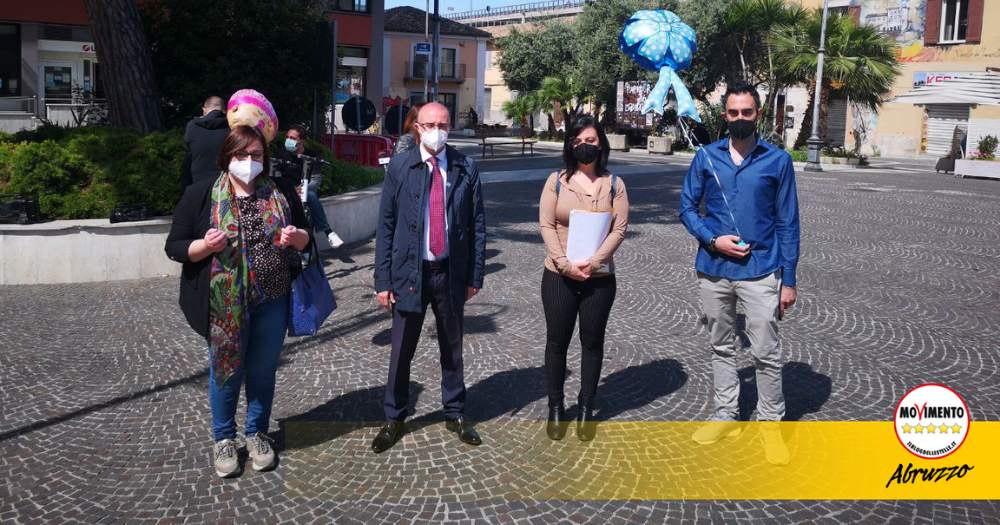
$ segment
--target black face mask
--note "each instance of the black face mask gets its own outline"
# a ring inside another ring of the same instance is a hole
[[[738,140],[743,140],[750,137],[755,133],[756,127],[756,121],[741,119],[728,122],[728,129],[731,136],[732,137]]]
[[[600,155],[600,149],[594,145],[584,143],[573,148],[573,156],[576,161],[582,164],[588,165],[594,163]]]

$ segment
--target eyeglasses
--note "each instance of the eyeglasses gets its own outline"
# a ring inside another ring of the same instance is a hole
[[[241,161],[245,160],[249,157],[253,160],[259,162],[263,160],[264,156],[263,152],[249,153],[246,151],[242,150],[234,153],[232,155]]]
[[[445,123],[441,124],[433,123],[417,123],[421,128],[428,131],[432,131],[438,129],[447,132],[450,128],[450,124]]]
[[[751,118],[755,115],[757,110],[754,108],[745,108],[741,110],[731,109],[727,111],[728,116],[732,118],[738,118],[742,113],[742,117]]]

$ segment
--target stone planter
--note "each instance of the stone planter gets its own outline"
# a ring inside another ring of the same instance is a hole
[[[629,151],[628,141],[626,135],[610,134],[607,136],[610,146],[611,150],[616,151]]]
[[[962,177],[978,177],[985,178],[1000,179],[1000,160],[980,160],[958,159],[955,162],[955,166],[954,170],[955,176]]]
[[[838,157],[827,157],[823,156],[825,157],[821,157],[821,164],[842,165],[848,165],[855,166],[859,165],[860,159],[856,158]]]
[[[673,137],[667,136],[659,137],[649,136],[646,150],[650,153],[664,154],[667,155],[672,154],[672,149]]]
[[[65,220],[27,225],[0,224],[0,285],[96,282],[162,277],[180,275],[181,265],[167,258],[164,252],[164,244],[172,223],[170,216],[151,220],[110,224],[107,219]],[[381,184],[366,189],[320,199],[330,224],[346,243],[367,238],[374,234],[378,223],[378,207],[381,191]],[[315,240],[321,250],[330,246],[324,235],[317,235]]]

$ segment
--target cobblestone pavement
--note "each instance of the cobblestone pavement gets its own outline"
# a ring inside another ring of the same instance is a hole
[[[288,340],[279,372],[272,431],[285,460],[271,473],[247,472],[235,480],[218,480],[211,470],[206,350],[178,311],[176,278],[111,283],[0,288],[0,523],[152,521],[174,522],[323,522],[364,523],[446,521],[618,523],[696,521],[1000,522],[1000,501],[587,501],[460,498],[463,485],[480,490],[479,477],[504,476],[506,464],[538,435],[513,430],[545,418],[542,323],[539,296],[543,251],[537,227],[537,200],[542,181],[485,185],[490,236],[486,290],[467,306],[466,367],[470,420],[484,421],[484,446],[464,449],[440,424],[437,349],[429,320],[412,370],[415,411],[401,444],[377,457],[367,449],[382,415],[379,402],[388,364],[389,316],[376,308],[372,293],[373,240],[331,254],[328,270],[341,306],[317,337]],[[977,421],[1000,419],[997,340],[1000,335],[1000,184],[929,174],[853,171],[798,175],[803,235],[798,304],[781,324],[789,417],[794,420],[888,420],[898,399],[911,387],[926,382],[945,383],[963,394]],[[613,310],[599,401],[599,419],[617,421],[694,421],[709,416],[710,366],[692,263],[696,245],[675,217],[683,170],[675,163],[664,163],[665,173],[627,176],[633,223],[618,256],[619,294]],[[296,499],[286,489],[294,442],[311,438],[287,432],[303,421],[359,422],[328,429],[319,436],[322,454],[313,458],[362,488],[350,498]],[[398,474],[418,472],[445,497],[391,498]],[[749,368],[744,370],[744,417],[754,403]],[[566,385],[572,400],[579,386],[576,369]],[[570,455],[580,444],[571,434],[563,443]],[[579,344],[573,343],[569,362],[578,368]]]

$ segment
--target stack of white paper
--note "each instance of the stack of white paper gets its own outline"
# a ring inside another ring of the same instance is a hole
[[[582,262],[592,257],[600,247],[610,231],[612,212],[596,212],[581,210],[571,210],[570,217],[566,257],[571,262]]]

